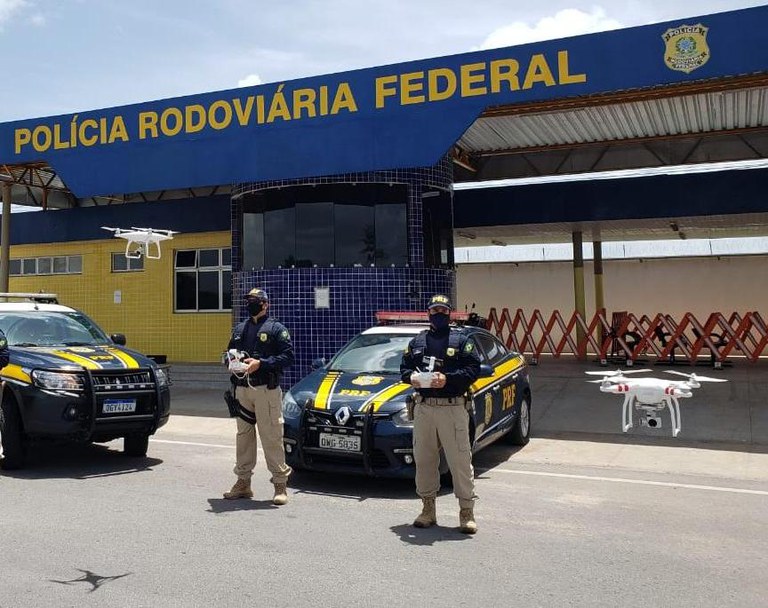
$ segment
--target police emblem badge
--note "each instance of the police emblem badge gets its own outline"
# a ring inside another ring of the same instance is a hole
[[[259,336],[260,341],[265,342],[268,340],[268,334],[266,333],[260,333]]]
[[[662,36],[665,46],[664,59],[666,66],[673,70],[689,73],[705,64],[710,59],[710,51],[706,39],[709,28],[701,24],[691,25],[684,24],[677,27],[668,29]]]
[[[377,376],[362,375],[357,377],[351,381],[352,384],[364,386],[369,386],[379,384],[383,379],[383,377]]]

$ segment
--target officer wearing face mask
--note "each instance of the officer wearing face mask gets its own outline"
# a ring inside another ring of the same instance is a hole
[[[257,429],[274,489],[273,505],[284,505],[288,501],[287,480],[292,471],[285,461],[283,441],[282,392],[279,384],[282,371],[293,363],[294,355],[290,335],[287,329],[275,319],[267,316],[270,300],[263,289],[252,289],[245,297],[249,317],[235,327],[227,348],[247,353],[243,361],[247,366],[243,372],[234,374],[232,378],[235,389],[234,397],[244,411],[242,416],[237,416],[236,463],[234,470],[237,480],[231,490],[223,494],[225,499],[252,498],[251,479],[257,456]]]
[[[402,382],[414,385],[417,394],[414,409],[413,451],[416,468],[416,490],[423,503],[422,513],[414,520],[414,526],[424,528],[437,524],[435,501],[440,487],[440,448],[442,447],[453,478],[454,492],[459,502],[459,522],[462,533],[474,534],[477,530],[473,509],[475,497],[471,447],[469,437],[469,409],[471,405],[467,393],[470,386],[480,375],[480,362],[472,343],[461,331],[450,327],[451,304],[447,296],[438,294],[431,298],[427,307],[430,327],[411,340],[403,356],[400,369]]]

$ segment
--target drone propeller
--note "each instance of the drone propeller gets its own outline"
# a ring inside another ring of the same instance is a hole
[[[610,378],[606,377],[601,380],[590,380],[584,381],[588,383],[602,384],[610,381]]]
[[[120,230],[120,228],[116,228],[105,226],[101,226],[101,230],[102,229],[113,232],[119,232]]]
[[[667,373],[682,376],[692,381],[699,382],[727,382],[727,379],[709,377],[705,376],[700,376],[694,373],[687,373],[674,370],[663,370]]]
[[[603,376],[607,378],[632,374],[649,372],[653,370],[647,369],[635,369],[631,370],[599,371],[586,371],[585,374],[592,375]]]

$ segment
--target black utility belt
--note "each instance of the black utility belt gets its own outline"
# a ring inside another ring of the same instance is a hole
[[[262,382],[258,382],[250,381],[250,382],[246,379],[238,379],[234,386],[245,387],[253,387],[264,386],[268,384],[266,381]]]
[[[427,405],[444,406],[454,406],[458,405],[465,406],[468,401],[463,395],[458,397],[420,397],[419,402]]]

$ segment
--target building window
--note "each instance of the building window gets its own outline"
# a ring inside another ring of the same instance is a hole
[[[209,249],[185,250],[175,251],[175,312],[222,311],[231,310],[232,302],[231,281],[231,252],[229,248],[223,249],[211,248]]]
[[[9,260],[9,275],[14,276],[43,275],[60,274],[78,274],[82,273],[82,256],[77,255],[73,256],[63,256],[32,258],[22,258]]]
[[[242,270],[284,267],[314,267],[405,266],[408,260],[406,208],[409,188],[402,184],[351,184],[347,183],[292,187],[260,191],[246,196],[243,201],[242,234]]]
[[[112,272],[123,272],[144,271],[144,257],[134,258],[127,258],[123,252],[111,254],[111,268]]]

